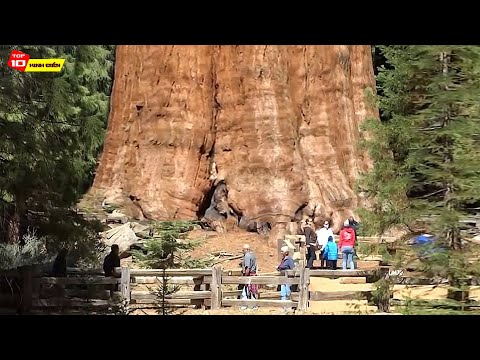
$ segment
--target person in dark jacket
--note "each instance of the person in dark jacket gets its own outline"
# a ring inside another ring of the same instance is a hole
[[[307,257],[307,263],[306,267],[308,268],[312,268],[313,266],[314,260],[316,260],[316,248],[317,238],[311,219],[307,219],[307,220],[303,229],[303,235],[304,233],[306,239]]]
[[[337,266],[338,254],[338,247],[334,240],[333,236],[329,236],[328,241],[324,249],[324,256],[327,262],[327,268],[334,270],[336,270]]]
[[[281,248],[282,256],[282,260],[278,267],[277,266],[277,271],[293,270],[294,268],[294,263],[293,258],[289,256],[289,250],[288,246],[285,246]],[[282,284],[281,287],[281,300],[286,300],[290,297],[291,293],[290,285],[288,284]],[[283,309],[286,311],[289,309],[285,308]]]
[[[111,252],[105,257],[103,265],[103,269],[106,277],[117,277],[115,274],[115,268],[120,267],[119,247],[116,243],[111,246]],[[118,291],[118,284],[115,284],[115,285],[111,287],[111,291]]]
[[[55,259],[52,267],[51,276],[54,277],[67,277],[67,261],[68,249],[62,248],[57,255]],[[57,297],[63,297],[65,294],[65,285],[61,284],[55,284],[53,287]]]
[[[114,271],[116,267],[120,267],[119,247],[116,243],[111,246],[111,252],[105,257],[103,265],[103,269],[106,277],[111,277],[115,276]]]
[[[256,257],[254,253],[248,244],[244,244],[243,249],[244,256],[243,257],[241,266],[242,268],[242,272],[243,276],[256,276],[257,270]],[[258,284],[245,284],[242,291],[242,300],[253,299],[253,300],[258,299]],[[244,305],[241,309],[247,309]],[[256,309],[255,305],[253,308]]]
[[[52,277],[66,277],[67,275],[67,260],[66,258],[68,254],[68,250],[64,248],[59,251],[59,252],[57,256],[54,261],[54,263],[52,269]]]

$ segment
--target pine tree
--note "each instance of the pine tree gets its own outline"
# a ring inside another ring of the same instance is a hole
[[[371,205],[368,209],[359,209],[362,217],[364,231],[369,235],[381,234],[396,225],[403,224],[409,224],[414,217],[409,210],[410,205],[406,196],[410,180],[405,164],[411,137],[411,130],[408,125],[407,117],[414,113],[412,105],[412,91],[415,86],[414,76],[410,65],[414,56],[407,50],[408,46],[375,46],[376,50],[380,50],[386,62],[386,66],[382,65],[376,78],[378,86],[378,101],[381,117],[381,122],[376,118],[367,119],[361,129],[368,135],[360,142],[360,146],[367,150],[374,164],[372,170],[359,179],[357,184],[359,191],[363,192],[370,201]]]
[[[22,223],[27,223],[26,217],[29,210],[43,213],[56,208],[68,208],[76,201],[92,177],[96,157],[102,145],[108,112],[113,54],[113,46],[22,46],[20,50],[27,52],[31,58],[66,58],[64,69],[59,73],[21,73],[3,65],[0,69],[0,200],[2,213],[4,220],[0,225],[0,240],[10,242],[20,241],[25,230]],[[0,46],[0,62],[5,65],[14,46]]]
[[[175,253],[181,250],[192,250],[197,244],[194,242],[186,242],[182,241],[186,236],[188,231],[193,230],[193,223],[189,221],[160,221],[155,222],[150,225],[152,236],[146,239],[143,250],[134,250],[134,257],[137,263],[145,267],[158,269],[175,267]]]
[[[375,162],[373,171],[360,181],[360,187],[373,201],[372,209],[364,210],[366,225],[374,232],[381,232],[397,224],[410,225],[414,220],[428,219],[428,231],[436,234],[443,245],[450,250],[432,254],[423,263],[422,269],[426,272],[448,278],[454,294],[464,294],[466,277],[474,272],[469,263],[468,249],[463,249],[459,222],[466,213],[467,207],[480,201],[480,107],[478,101],[480,93],[480,46],[383,46],[382,50],[388,65],[380,69],[378,77],[382,122],[367,121],[365,128],[371,136],[364,144]]]
[[[162,315],[169,315],[174,313],[174,307],[169,304],[168,300],[172,295],[180,290],[180,286],[176,285],[171,285],[169,282],[170,278],[166,274],[166,270],[167,269],[163,268],[162,277],[162,281],[157,282],[159,287],[158,290],[155,294],[160,298],[159,307],[157,310],[158,313]]]

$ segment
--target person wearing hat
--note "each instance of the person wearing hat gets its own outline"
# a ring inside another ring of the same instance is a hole
[[[349,227],[353,229],[355,233],[355,236],[358,237],[358,231],[360,224],[355,220],[353,216],[350,216],[344,223],[343,228],[347,227],[345,224],[346,224],[348,220],[348,227]]]
[[[243,254],[244,254],[241,265],[242,269],[242,276],[256,276],[257,267],[255,254],[251,250],[249,244],[244,244],[243,249]],[[258,286],[255,284],[246,284],[242,291],[242,299],[252,299],[250,298],[256,299],[258,292]]]
[[[354,249],[356,238],[355,230],[350,226],[349,220],[344,221],[344,228],[340,231],[339,242],[338,246],[342,254],[342,269],[345,270],[347,269],[347,261],[352,271],[355,267],[353,261]]]
[[[282,260],[278,267],[277,266],[277,271],[293,270],[294,268],[294,263],[293,259],[289,254],[289,250],[288,246],[283,246],[281,249],[282,256]],[[289,284],[282,284],[281,287],[281,300],[287,300],[287,298],[289,298],[291,293]]]

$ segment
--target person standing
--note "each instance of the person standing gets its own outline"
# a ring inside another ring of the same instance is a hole
[[[358,231],[360,224],[353,218],[355,217],[351,216],[348,219],[349,227],[353,229],[355,233],[355,234],[356,239],[358,235]]]
[[[337,266],[338,254],[338,247],[334,240],[333,236],[329,236],[327,243],[324,250],[325,258],[327,261],[327,266],[329,269],[336,270]]]
[[[323,227],[316,231],[317,243],[317,247],[319,248],[320,252],[321,268],[325,268],[325,263],[326,261],[324,255],[324,251],[330,236],[333,238],[334,235],[332,230],[330,227],[330,222],[327,220],[325,220],[323,226]]]
[[[119,245],[115,244],[111,244],[111,251],[105,258],[103,264],[103,268],[105,275],[105,277],[117,277],[119,276],[115,274],[115,268],[120,267]],[[119,286],[118,287],[118,283],[113,286],[112,286],[110,290],[113,291],[118,291]]]
[[[293,258],[289,256],[289,250],[288,246],[284,246],[281,248],[282,258],[281,262],[277,268],[277,271],[281,271],[292,270],[294,269],[294,263]],[[286,300],[290,298],[291,292],[290,285],[288,284],[282,284],[281,287],[281,300]],[[287,309],[285,306],[284,311],[288,311],[288,307]]]
[[[51,276],[56,277],[67,277],[67,259],[68,251],[66,248],[62,248],[59,252],[57,256],[54,261],[53,267],[52,268],[52,272]]]
[[[340,232],[340,236],[339,247],[342,254],[342,269],[345,270],[347,269],[347,261],[352,271],[355,267],[353,261],[354,249],[356,238],[355,232],[353,228],[351,228],[348,219],[344,223],[344,228]]]
[[[256,258],[255,254],[250,248],[249,244],[244,244],[243,249],[243,257],[241,265],[242,267],[242,276],[256,276],[257,269]],[[258,286],[255,284],[245,284],[242,291],[242,300],[251,299],[258,299]],[[246,308],[245,306],[241,308]]]
[[[306,239],[307,257],[307,263],[306,267],[308,268],[312,268],[313,266],[314,260],[316,260],[316,248],[317,238],[313,227],[312,220],[308,218],[303,229],[303,233],[304,233]]]

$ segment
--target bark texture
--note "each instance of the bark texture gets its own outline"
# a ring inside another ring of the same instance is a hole
[[[361,200],[354,190],[354,182],[359,173],[370,166],[369,161],[358,149],[359,125],[368,116],[378,117],[377,110],[365,94],[375,88],[370,46],[117,46],[115,75],[107,137],[92,191],[103,191],[108,201],[130,206],[132,215],[154,219],[193,219],[210,212],[219,221],[232,218],[243,227],[251,226],[252,221],[286,222],[303,215],[333,218],[336,228],[348,216],[354,213]],[[214,198],[212,188],[221,185]]]

